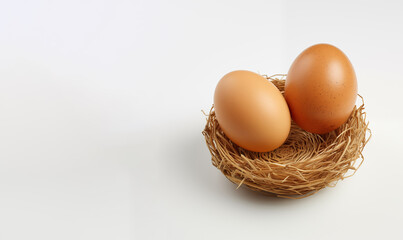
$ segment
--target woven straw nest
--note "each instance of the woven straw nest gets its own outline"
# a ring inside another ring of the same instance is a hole
[[[238,189],[242,184],[254,190],[273,194],[278,197],[293,198],[301,198],[312,195],[324,187],[336,185],[337,181],[352,176],[361,165],[364,159],[362,152],[371,135],[366,116],[363,99],[360,95],[362,105],[355,108],[346,123],[337,129],[329,133],[320,135],[304,131],[292,121],[290,133],[285,143],[279,148],[269,152],[259,153],[246,150],[233,143],[222,131],[216,118],[213,105],[210,111],[203,134],[212,157],[212,163],[217,168],[232,182],[238,185]],[[284,91],[285,75],[275,75],[271,77],[264,76],[270,81],[283,93]]]

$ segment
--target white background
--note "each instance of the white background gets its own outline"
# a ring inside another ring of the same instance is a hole
[[[403,206],[402,108],[403,4],[397,1],[160,1],[1,1],[0,6],[0,239],[287,239],[403,239]],[[300,200],[286,200],[266,197],[242,188],[238,190],[211,163],[209,153],[201,133],[206,121],[200,110],[208,111],[212,104],[215,85],[222,76],[231,70],[244,69],[266,74],[286,73],[294,58],[308,46],[322,42],[334,44],[348,55],[356,70],[360,94],[364,96],[373,137],[365,150],[365,162],[355,176],[339,183],[335,188],[326,189],[313,196]]]

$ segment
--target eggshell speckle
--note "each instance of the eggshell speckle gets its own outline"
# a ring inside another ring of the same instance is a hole
[[[346,55],[340,49],[328,44],[317,44],[306,49],[296,58],[289,70],[285,85],[285,97],[291,112],[292,119],[302,128],[307,131],[320,134],[326,133],[336,129],[347,121],[355,105],[357,94],[357,82],[355,73],[352,65]]]

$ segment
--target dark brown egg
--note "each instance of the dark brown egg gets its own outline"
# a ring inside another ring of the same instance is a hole
[[[303,129],[309,132],[323,134],[336,129],[347,121],[355,105],[357,94],[357,82],[355,73],[352,65],[346,55],[340,49],[328,44],[317,44],[306,49],[295,59],[288,73],[285,85],[285,97],[290,110],[292,119]]]

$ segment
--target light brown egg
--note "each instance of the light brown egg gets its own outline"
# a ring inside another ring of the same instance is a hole
[[[273,150],[279,147],[286,139],[290,130],[291,120],[289,110],[286,102],[280,91],[270,82],[260,75],[249,71],[244,71],[240,70],[231,72],[225,75],[219,82],[215,90],[214,99],[214,106],[217,119],[223,131],[230,140],[239,146],[251,151],[260,152],[265,152]]]
[[[321,134],[329,132],[336,129],[346,122],[354,107],[357,95],[357,82],[355,73],[352,65],[346,55],[340,49],[328,44],[317,44],[306,49],[296,58],[289,70],[285,85],[285,97],[291,112],[292,119],[303,129],[310,132]]]

